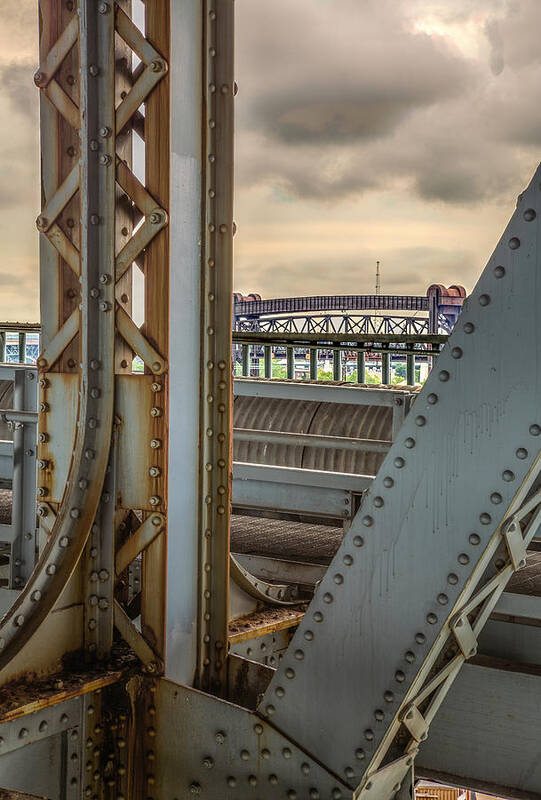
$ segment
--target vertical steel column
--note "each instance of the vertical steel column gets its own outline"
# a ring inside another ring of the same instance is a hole
[[[382,352],[382,374],[381,383],[385,385],[390,384],[391,367],[390,362],[390,353],[386,352]]]
[[[104,371],[111,396],[105,400],[111,407],[114,388],[114,347],[115,343],[114,288],[116,190],[115,171],[115,16],[111,5],[88,0],[82,0],[79,7],[80,21],[81,131],[81,169],[80,192],[81,216],[81,265],[83,300],[81,335],[83,351],[94,350],[101,325],[103,361],[90,361],[91,371]],[[85,610],[84,619],[84,643],[88,658],[105,659],[110,652],[113,638],[113,603],[112,591],[115,536],[112,508],[114,504],[114,473],[109,460],[109,469],[84,556],[83,569]],[[88,387],[91,397],[98,406],[103,391]],[[112,418],[99,419],[93,424],[111,428]],[[99,323],[92,324],[92,318],[98,316]],[[103,136],[105,130],[111,131],[113,135]],[[99,455],[108,458],[109,453]]]
[[[183,412],[170,414],[169,439],[170,526],[168,547],[166,674],[171,678],[222,693],[225,687],[228,614],[232,383],[231,344],[232,316],[233,94],[233,4],[228,0],[179,0],[171,5],[171,190],[170,342],[183,342],[183,348],[171,348],[169,358],[171,395]]]
[[[317,348],[310,348],[310,379],[316,381],[318,376],[318,352]]]
[[[266,378],[272,378],[272,350],[270,345],[264,345],[264,374]]]
[[[242,377],[248,377],[250,373],[250,363],[249,344],[242,344]]]
[[[10,567],[10,588],[21,588],[29,577],[35,565],[36,549],[36,465],[35,453],[37,432],[34,424],[15,424],[13,436],[12,529],[12,537]],[[24,411],[37,411],[37,389],[36,372],[25,369],[15,369],[13,409]]]
[[[146,98],[144,126],[145,140],[145,169],[146,189],[161,209],[156,219],[165,217],[170,204],[170,91],[169,76],[165,75]],[[145,291],[145,336],[152,346],[163,355],[169,352],[170,261],[170,230],[167,225],[149,244],[144,255]],[[166,633],[166,583],[164,579],[167,567],[167,538],[165,533],[152,542],[143,554],[143,592],[141,613],[143,634],[158,656],[164,658]],[[166,0],[148,0],[145,4],[145,34],[147,40],[161,56],[151,63],[150,70],[163,77],[170,50],[170,3]],[[154,435],[163,444],[168,455],[167,434],[169,417],[167,377],[164,376],[163,387],[160,382],[159,396],[160,415],[155,418]],[[161,511],[168,511],[168,487],[162,475],[158,475],[154,490],[161,499]],[[193,303],[195,298],[185,297],[181,290],[182,298]],[[176,344],[183,339],[171,339]],[[185,446],[176,441],[176,447]]]
[[[20,331],[18,335],[18,357],[19,363],[24,364],[26,363],[26,340],[27,336],[25,331]]]
[[[406,381],[407,385],[413,386],[415,383],[415,354],[408,354],[406,357]]]
[[[341,381],[341,365],[342,367],[341,351],[337,349],[333,351],[333,381]]]
[[[286,349],[287,379],[294,379],[294,351],[293,347],[288,346]]]
[[[1,330],[0,335],[0,363],[5,363],[6,359],[6,332]]]
[[[365,358],[366,356],[365,351],[357,351],[357,382],[361,384],[366,383],[366,369]]]

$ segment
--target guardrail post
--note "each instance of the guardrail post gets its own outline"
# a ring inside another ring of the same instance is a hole
[[[18,341],[19,351],[18,355],[19,363],[23,364],[26,363],[26,331],[20,331],[18,335]]]
[[[11,523],[12,534],[9,588],[20,589],[25,584],[35,565],[37,532],[36,525],[36,448],[37,432],[36,425],[28,423],[20,424],[15,423],[13,434],[12,516]],[[33,370],[14,369],[14,388],[13,409],[19,411],[37,411],[37,383],[36,374]]]
[[[250,373],[249,366],[249,344],[242,344],[242,377],[248,377]]]
[[[341,351],[337,349],[333,351],[333,381],[341,381]]]
[[[293,347],[286,347],[287,369],[287,379],[294,379],[294,351]]]
[[[317,348],[310,348],[310,380],[317,380],[318,374],[318,352]]]
[[[365,351],[357,351],[357,383],[363,384],[366,383],[366,356]]]
[[[390,353],[384,352],[382,355],[382,374],[381,383],[385,385],[390,384],[391,380],[390,357]]]
[[[272,378],[272,351],[270,345],[264,345],[264,374],[266,378]]]
[[[415,354],[408,354],[406,357],[406,383],[411,386],[415,385]]]

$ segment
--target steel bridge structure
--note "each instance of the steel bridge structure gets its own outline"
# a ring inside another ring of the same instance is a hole
[[[466,293],[462,286],[452,286],[448,288],[434,283],[428,288],[426,296],[357,295],[316,296],[269,299],[265,300],[253,293],[246,296],[236,292],[233,297],[233,330],[243,332],[250,332],[317,334],[333,333],[340,334],[389,334],[402,335],[450,333],[460,314]]]
[[[541,796],[541,558],[541,356],[539,316],[541,169],[533,175],[449,337],[416,333],[244,331],[239,344],[313,348],[387,350],[401,343],[406,357],[429,347],[434,366],[424,386],[389,387],[232,377],[232,304],[234,32],[233,0],[144,0],[144,23],[126,0],[39,0],[39,65],[34,78],[40,98],[42,208],[36,222],[40,233],[41,350],[36,365],[0,365],[0,796],[13,800],[184,800],[277,800],[407,800],[419,776],[522,800]],[[144,276],[145,318],[141,326],[131,318],[135,270]],[[133,137],[144,141],[145,168],[132,164]],[[134,372],[134,355],[145,367]]]

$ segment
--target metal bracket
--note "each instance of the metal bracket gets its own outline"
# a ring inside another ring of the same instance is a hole
[[[514,570],[523,569],[526,565],[526,547],[520,526],[517,520],[513,519],[506,527],[503,533],[507,548]]]
[[[402,715],[401,720],[412,736],[417,742],[424,741],[428,735],[428,723],[414,703],[407,706]]]
[[[470,658],[476,654],[478,645],[476,636],[466,614],[459,614],[451,622],[450,626],[455,636],[457,642],[465,658]]]

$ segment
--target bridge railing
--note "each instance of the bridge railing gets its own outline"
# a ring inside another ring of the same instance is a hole
[[[40,335],[41,327],[38,323],[0,322],[0,363],[33,364],[36,362],[40,348]]]
[[[332,361],[332,379],[336,381],[348,380],[355,383],[366,384],[369,374],[368,369],[371,362],[380,377],[380,384],[391,385],[393,365],[405,364],[405,383],[410,386],[423,381],[416,379],[416,367],[422,363],[431,369],[447,339],[447,335],[391,334],[360,335],[356,334],[310,334],[233,331],[235,373],[244,377],[286,378],[291,379],[317,380],[321,375],[320,366]],[[283,364],[285,359],[285,375]],[[370,382],[374,382],[374,374]]]

